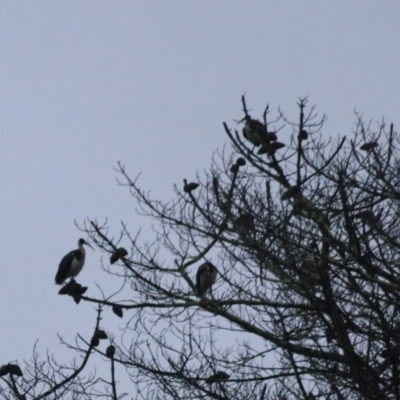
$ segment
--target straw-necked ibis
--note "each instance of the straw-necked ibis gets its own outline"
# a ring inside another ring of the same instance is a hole
[[[78,249],[73,250],[64,256],[61,261],[59,265],[58,271],[55,277],[56,284],[60,285],[64,283],[67,278],[71,278],[75,277],[79,274],[82,269],[85,262],[85,255],[86,253],[83,245],[87,245],[93,249],[84,239],[79,239],[78,244]]]
[[[201,297],[209,290],[210,290],[216,279],[217,275],[217,268],[210,262],[206,262],[199,266],[196,276],[196,284],[197,294]]]
[[[198,185],[200,184],[193,182],[188,183],[186,179],[183,180],[184,184],[184,188],[183,189],[185,193],[190,193],[194,190],[200,186]]]
[[[245,138],[255,146],[260,146],[265,140],[266,129],[264,124],[257,120],[253,119],[246,115],[245,120],[246,120],[245,125],[243,129],[243,134]]]

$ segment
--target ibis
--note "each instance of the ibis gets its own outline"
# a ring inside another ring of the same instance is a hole
[[[225,381],[229,379],[230,377],[230,375],[223,371],[217,371],[217,372],[209,377],[204,381],[209,384],[211,384],[220,381]]]
[[[85,262],[85,255],[86,253],[83,245],[87,245],[93,249],[85,240],[81,238],[78,242],[78,249],[71,251],[63,257],[59,265],[58,271],[55,277],[55,283],[59,285],[63,284],[67,278],[74,278],[79,274],[82,269]]]
[[[264,124],[257,120],[250,118],[250,116],[247,116],[243,119],[246,121],[243,130],[243,136],[250,142],[255,146],[259,146],[264,142],[264,138],[266,133],[266,128]]]
[[[367,152],[373,149],[378,146],[378,142],[374,141],[375,142],[368,142],[360,146],[360,149]]]
[[[185,193],[190,193],[194,190],[200,186],[198,185],[200,184],[193,182],[188,183],[186,179],[183,180],[184,184],[184,188],[183,189]]]
[[[209,290],[210,290],[216,279],[217,275],[217,268],[210,262],[206,262],[199,266],[196,276],[196,284],[197,294],[201,297]]]

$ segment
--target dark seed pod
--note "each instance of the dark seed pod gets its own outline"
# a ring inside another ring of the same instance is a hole
[[[110,263],[113,264],[124,257],[128,255],[128,253],[126,249],[122,247],[120,247],[114,252],[110,258]]]
[[[84,287],[80,285],[79,286],[79,291],[80,295],[82,295],[87,291],[88,287]]]
[[[277,137],[276,132],[269,132],[265,134],[265,139],[268,141],[276,141],[277,139]]]
[[[99,329],[95,331],[94,337],[96,337],[101,340],[107,339],[108,337],[105,331]]]
[[[230,169],[230,172],[234,174],[238,172],[239,170],[239,166],[237,164],[233,164]]]
[[[209,385],[218,381],[225,381],[229,379],[230,377],[231,376],[222,371],[217,371],[216,373],[205,380]]]
[[[98,339],[96,336],[93,336],[90,343],[92,345],[90,346],[97,347],[100,343],[99,337]]]
[[[23,376],[22,372],[19,366],[15,364],[10,364],[8,365],[9,369],[9,374],[12,375]]]
[[[105,353],[108,358],[112,359],[114,357],[115,353],[115,347],[113,345],[109,345],[106,350],[106,353]]]
[[[84,287],[80,284],[75,281],[76,280],[71,280],[68,284],[63,287],[59,292],[59,294],[67,294],[73,297],[74,300],[77,305],[81,300],[81,296],[87,291],[88,287]]]
[[[1,368],[0,366],[0,377],[3,376],[7,375],[9,372],[9,364],[5,365],[4,364]]]
[[[240,166],[238,167],[245,166],[246,164],[246,160],[244,158],[240,157],[236,160],[236,165]]]
[[[301,130],[298,136],[299,140],[307,140],[308,138],[308,133],[307,131],[303,129],[304,130]]]
[[[114,313],[115,314],[121,318],[123,317],[123,311],[122,307],[116,304],[112,306],[112,310]]]
[[[366,143],[361,146],[360,145],[360,150],[367,151],[369,151],[378,146],[378,143],[376,142],[368,142]]]
[[[273,148],[275,150],[281,149],[282,148],[286,146],[286,145],[280,142],[274,142],[270,144],[271,148]]]
[[[79,304],[81,300],[81,295],[77,293],[73,293],[75,294],[72,294],[73,299],[76,304]]]
[[[261,154],[259,155],[265,154],[267,153],[272,155],[274,152],[274,150],[269,143],[263,143],[260,148],[257,152],[257,154]]]
[[[58,294],[61,295],[66,295],[70,293],[70,286],[71,285],[67,284],[65,285],[59,290]]]
[[[189,193],[193,191],[194,190],[199,187],[199,184],[194,182],[189,183],[188,184],[186,179],[184,179],[184,187],[183,189],[185,193]]]

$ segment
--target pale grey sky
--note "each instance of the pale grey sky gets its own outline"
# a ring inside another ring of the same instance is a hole
[[[39,338],[41,348],[64,354],[58,345],[57,332],[72,342],[76,331],[90,337],[94,321],[93,308],[88,304],[75,305],[71,299],[57,295],[54,278],[61,256],[74,248],[81,233],[74,227],[74,220],[81,223],[88,216],[102,220],[107,216],[111,230],[117,234],[122,219],[133,229],[152,223],[135,215],[135,205],[127,190],[116,185],[114,168],[120,159],[133,177],[141,171],[141,186],[165,201],[173,195],[173,183],[181,185],[183,177],[191,178],[210,166],[212,153],[227,140],[221,125],[224,120],[233,127],[233,120],[241,117],[240,97],[244,92],[255,117],[260,116],[267,101],[274,111],[280,105],[293,119],[297,117],[296,101],[306,95],[321,114],[326,113],[328,118],[323,135],[351,134],[355,107],[369,119],[379,120],[383,116],[400,126],[400,3],[393,1],[234,1],[67,1],[37,1],[2,2],[0,16],[0,141],[1,266],[3,273],[0,282],[0,363],[30,357],[34,341]],[[100,253],[89,250],[85,267],[79,278],[95,294],[94,281],[110,290],[118,285],[99,269]]]

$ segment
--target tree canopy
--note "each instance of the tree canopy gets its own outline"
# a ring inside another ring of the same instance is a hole
[[[8,399],[86,399],[93,398],[250,400],[297,399],[400,399],[399,374],[400,361],[399,272],[400,243],[399,238],[400,165],[399,136],[392,124],[366,122],[357,112],[355,126],[347,136],[332,138],[323,131],[325,120],[303,98],[298,101],[299,115],[292,121],[279,107],[273,116],[268,105],[262,116],[251,115],[243,95],[242,112],[237,121],[222,124],[230,144],[215,154],[210,168],[196,177],[179,176],[184,183],[175,189],[175,198],[169,201],[155,199],[132,178],[123,164],[118,163],[119,183],[127,187],[138,207],[138,212],[151,220],[154,231],[153,242],[142,242],[140,234],[122,223],[118,234],[104,222],[89,220],[82,225],[90,243],[111,256],[110,262],[102,265],[103,272],[119,277],[122,288],[116,293],[108,293],[107,287],[102,288],[102,296],[88,296],[83,286],[75,281],[68,282],[60,291],[79,304],[96,304],[98,311],[93,318],[93,337],[77,336],[76,343],[64,343],[81,357],[70,362],[58,362],[53,354],[43,357],[35,350],[32,360],[20,365],[5,362],[0,369],[0,395]],[[125,323],[119,332],[108,332],[104,311],[110,309]],[[89,366],[88,359],[110,363],[109,376],[97,376]],[[119,392],[119,381],[131,381],[132,392]]]

